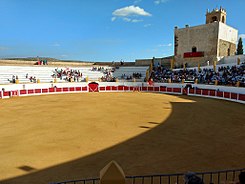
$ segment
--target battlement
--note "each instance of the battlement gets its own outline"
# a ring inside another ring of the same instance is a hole
[[[225,9],[221,7],[219,8],[220,9],[216,8],[211,11],[207,10],[206,15],[206,24],[212,23],[215,22],[221,22],[225,24],[226,24],[226,18],[227,14]]]
[[[218,12],[226,14],[226,9],[225,9],[221,7],[219,8],[220,9],[216,8],[211,11],[208,9],[207,10],[206,15],[209,14],[217,13]]]

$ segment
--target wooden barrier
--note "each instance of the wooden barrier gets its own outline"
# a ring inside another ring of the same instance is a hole
[[[155,86],[139,86],[139,84],[136,86],[119,85],[117,86],[113,82],[111,86],[99,86],[98,91],[101,92],[130,92],[137,91],[148,92],[152,92],[176,94],[182,94],[185,88],[186,92],[185,94],[193,96],[200,96],[227,100],[240,102],[241,103],[245,103],[245,94],[242,94],[238,92],[233,92],[234,90],[230,92],[228,91],[222,91],[215,89],[208,89],[188,88],[188,91],[184,86],[180,87],[170,87],[170,85],[165,86],[161,86],[161,84],[154,87]],[[88,92],[88,88],[87,86],[83,86],[77,87],[79,86],[66,85],[69,87],[63,86],[65,87],[59,87],[55,86],[47,87],[42,88],[39,83],[36,89],[17,89],[13,88],[12,90],[5,90],[3,87],[0,94],[0,98],[8,98],[14,96],[18,96],[37,95],[46,94],[67,93]]]

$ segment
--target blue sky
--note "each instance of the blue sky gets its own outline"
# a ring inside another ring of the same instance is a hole
[[[205,23],[205,14],[207,9],[211,9],[222,6],[227,10],[227,24],[239,30],[239,34],[245,39],[245,26],[244,22],[245,18],[244,8],[245,4],[245,0],[138,0],[0,0],[0,57],[32,57],[39,56],[52,57],[65,60],[70,59],[88,61],[120,61],[121,59],[125,61],[133,61],[136,59],[168,56],[173,54],[173,31],[175,26],[184,27],[187,23],[191,26],[199,25]]]

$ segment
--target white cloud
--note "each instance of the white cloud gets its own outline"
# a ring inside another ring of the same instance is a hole
[[[131,23],[132,22],[135,23],[144,21],[140,19],[132,19]]]
[[[122,18],[122,20],[126,22],[130,22],[135,23],[142,22],[144,20],[138,19],[133,19],[126,17]]]
[[[129,6],[115,10],[112,14],[117,17],[121,17],[134,16],[151,16],[151,14],[147,12],[143,9],[137,6],[132,5],[130,6]]]
[[[125,17],[122,19],[126,22],[131,22],[131,19],[126,17]]]
[[[69,56],[65,54],[62,54],[61,57],[64,58]]]
[[[150,24],[145,24],[144,27],[150,27],[152,25]]]
[[[172,45],[172,43],[168,43],[170,44],[159,44],[158,47],[171,47]]]
[[[165,3],[169,0],[156,0],[153,2],[157,5],[162,4],[160,3]]]
[[[113,23],[116,19],[116,17],[112,17],[111,20]]]
[[[54,43],[52,44],[51,45],[51,46],[55,47],[59,47],[62,46],[58,43]]]
[[[238,40],[241,36],[242,39],[245,39],[245,34],[241,34],[238,36]]]

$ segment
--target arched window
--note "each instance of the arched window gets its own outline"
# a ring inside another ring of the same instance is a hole
[[[222,16],[222,23],[225,23],[225,18],[226,17]]]
[[[197,49],[194,45],[192,48],[192,52],[197,52]]]
[[[228,48],[227,52],[227,56],[230,56],[230,48]]]
[[[218,20],[216,16],[213,16],[212,18],[212,22],[214,22]]]

